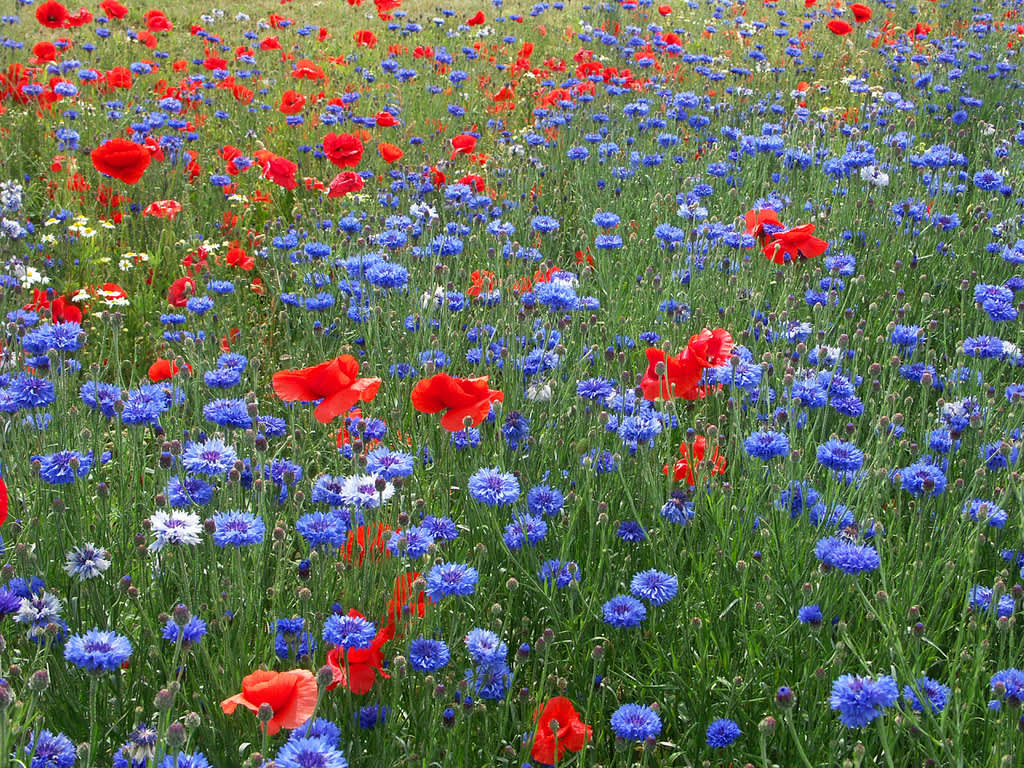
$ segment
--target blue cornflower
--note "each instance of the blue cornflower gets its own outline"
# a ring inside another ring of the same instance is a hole
[[[448,647],[443,641],[419,637],[411,642],[408,655],[409,661],[413,668],[422,672],[432,672],[444,668],[450,662],[450,652]]]
[[[552,584],[559,589],[567,587],[573,581],[579,582],[581,578],[578,564],[574,561],[563,562],[557,559],[544,561],[538,574],[538,578],[548,586]]]
[[[614,383],[607,379],[601,378],[590,378],[577,382],[576,393],[582,398],[597,401],[602,401],[615,391]]]
[[[214,300],[208,296],[193,296],[186,301],[186,310],[194,313],[198,315],[203,315],[214,307]]]
[[[367,705],[359,709],[358,713],[353,713],[360,729],[369,730],[386,721],[386,717],[391,712],[390,707],[383,705]]]
[[[227,444],[220,437],[212,437],[203,442],[189,442],[183,451],[181,459],[183,468],[187,471],[194,474],[201,474],[213,477],[224,477],[234,466],[239,457],[233,447]]]
[[[802,623],[809,624],[814,627],[820,626],[823,618],[819,605],[815,604],[802,606],[798,611],[797,618]]]
[[[212,501],[214,490],[214,486],[199,478],[187,476],[184,480],[176,475],[170,478],[166,490],[166,494],[169,506],[174,507],[204,506]]]
[[[230,399],[220,398],[207,403],[203,408],[203,416],[208,420],[224,427],[233,427],[248,429],[252,427],[252,418],[248,412],[248,406],[243,399]]]
[[[894,473],[899,475],[902,489],[914,496],[920,496],[926,492],[935,498],[943,492],[947,484],[947,479],[942,469],[933,463],[929,456],[913,464],[898,470]]]
[[[615,454],[610,451],[602,449],[593,448],[580,457],[580,463],[582,467],[591,469],[598,475],[616,472],[619,468],[619,461]]]
[[[345,649],[365,649],[371,646],[376,636],[376,628],[372,622],[360,616],[331,614],[325,622],[322,635],[324,641]]]
[[[789,439],[784,433],[765,431],[759,431],[749,436],[745,441],[744,446],[747,453],[751,457],[766,461],[776,457],[785,456],[789,453]]]
[[[618,739],[633,741],[642,741],[655,738],[659,735],[662,729],[662,722],[657,712],[650,708],[635,704],[626,704],[619,707],[613,714],[611,718],[611,725]]]
[[[629,595],[618,595],[605,603],[602,608],[603,620],[614,627],[629,628],[638,626],[646,617],[646,608],[640,601]]]
[[[200,752],[191,754],[180,752],[173,755],[169,754],[165,755],[159,764],[158,768],[210,768],[210,764],[204,754]]]
[[[465,639],[466,648],[475,663],[479,665],[488,665],[500,663],[506,659],[508,652],[507,644],[499,639],[497,634],[489,630],[474,627],[467,635]]]
[[[478,696],[483,699],[496,701],[504,698],[506,694],[511,671],[504,659],[492,664],[485,665],[466,671],[466,680],[471,689]]]
[[[339,747],[341,743],[341,729],[334,723],[324,718],[317,718],[311,722],[304,723],[290,732],[288,742],[295,741],[305,738],[320,738],[325,739],[327,743],[335,747]]]
[[[973,521],[978,521],[980,513],[984,513],[984,520],[989,526],[1000,529],[1006,526],[1008,519],[1008,513],[992,501],[975,498],[964,504],[964,512],[968,514]]]
[[[150,764],[154,756],[158,734],[154,728],[144,725],[138,725],[130,735],[128,740],[115,753],[113,759],[113,768],[150,768]]]
[[[912,325],[896,325],[890,335],[890,343],[908,353],[912,353],[916,347],[923,339],[920,326]]]
[[[663,518],[675,524],[685,526],[693,519],[695,512],[693,502],[689,501],[683,492],[678,490],[671,492],[670,497],[662,507],[660,513]]]
[[[598,211],[592,218],[592,223],[604,229],[614,229],[620,223],[621,219],[618,215],[612,212],[608,212]]]
[[[95,673],[117,670],[132,655],[132,647],[128,639],[111,631],[95,628],[82,635],[71,636],[67,641],[65,648],[65,659],[79,667]]]
[[[638,521],[632,520],[627,520],[621,522],[617,529],[616,534],[621,540],[631,543],[638,543],[644,541],[647,536],[646,530]]]
[[[507,445],[511,450],[516,450],[521,447],[525,448],[528,444],[530,421],[520,412],[516,410],[512,410],[507,415],[501,430]]]
[[[80,324],[72,322],[65,322],[40,326],[31,330],[23,336],[22,343],[23,349],[28,353],[34,355],[46,355],[51,349],[61,353],[67,353],[74,352],[81,348],[84,341],[85,335],[82,331]]]
[[[532,296],[536,302],[546,307],[552,312],[565,312],[579,308],[580,299],[574,289],[567,281],[554,279],[550,281],[537,284],[532,291]]]
[[[708,727],[706,733],[706,741],[707,745],[713,748],[724,748],[729,746],[736,741],[742,733],[741,729],[737,723],[730,719],[715,719]]]
[[[434,538],[428,529],[420,526],[412,526],[402,531],[393,531],[387,545],[387,551],[392,555],[398,557],[407,557],[414,560],[423,556],[434,542]]]
[[[631,580],[630,591],[633,596],[646,600],[657,606],[663,604],[674,598],[678,591],[678,580],[676,576],[652,569],[636,573]]]
[[[302,616],[289,619],[280,619],[276,620],[275,653],[279,658],[288,659],[293,657],[297,660],[310,656],[317,645],[316,640],[310,632],[304,630],[305,620]]]
[[[71,768],[76,760],[76,751],[75,744],[66,736],[62,733],[55,734],[48,730],[44,729],[39,732],[38,736],[34,736],[24,748],[26,759],[32,755],[28,768]]]
[[[505,527],[503,539],[507,547],[513,551],[519,550],[525,542],[532,546],[546,538],[548,528],[546,523],[542,517],[529,513],[516,513],[512,522]]]
[[[296,523],[296,530],[306,541],[311,548],[326,544],[331,547],[341,547],[346,543],[349,527],[344,517],[333,512],[314,512],[301,516]]]
[[[315,480],[312,489],[311,498],[314,503],[320,503],[338,506],[344,503],[343,491],[345,486],[346,478],[342,476],[319,475]]]
[[[426,595],[436,602],[449,595],[468,595],[474,593],[479,577],[478,571],[467,564],[445,562],[433,566],[426,576]]]
[[[262,518],[252,513],[239,510],[215,513],[212,518],[216,527],[213,537],[215,544],[222,548],[229,546],[239,547],[255,545],[262,542],[265,534],[265,524]]]
[[[883,714],[883,709],[894,705],[898,699],[899,693],[896,683],[891,676],[882,676],[877,681],[870,678],[848,674],[840,677],[833,684],[830,705],[833,710],[839,711],[841,722],[849,728],[858,728],[866,725],[876,718]]]
[[[342,752],[325,737],[311,737],[302,736],[289,740],[278,752],[274,763],[280,768],[309,768],[313,766],[317,768],[347,768],[348,763]],[[301,729],[296,733],[303,733]]]
[[[170,408],[170,401],[164,388],[158,385],[143,385],[137,389],[131,390],[125,395],[121,415],[122,423],[131,425],[140,424],[147,424],[156,425],[160,415]]]
[[[848,541],[839,536],[824,538],[818,541],[815,547],[815,555],[821,562],[830,567],[836,568],[849,575],[856,575],[860,573],[873,571],[878,569],[880,565],[880,559],[876,550],[870,546]]]
[[[995,614],[997,618],[1009,618],[1013,614],[1015,603],[1013,596],[1009,594],[1004,594],[993,604],[993,589],[982,586],[975,586],[970,589],[968,594],[970,607],[974,610],[980,612],[990,612]]]
[[[531,226],[536,232],[543,233],[550,233],[558,230],[560,226],[559,221],[553,217],[544,215],[534,217],[531,221]]]
[[[504,472],[497,468],[484,468],[475,472],[469,479],[467,484],[470,495],[477,501],[492,506],[507,506],[515,502],[520,494],[520,485],[518,480],[513,474]]]
[[[914,711],[924,712],[924,705],[919,694],[923,694],[931,713],[937,714],[943,711],[947,704],[951,689],[935,680],[925,676],[916,680],[913,688],[909,685],[904,686],[903,695],[905,700]]]
[[[545,485],[536,485],[529,489],[526,498],[528,510],[535,515],[552,516],[559,514],[564,507],[564,496],[558,489]]]
[[[1009,668],[996,672],[991,679],[990,684],[993,691],[1000,697],[1005,696],[1008,703],[1014,706],[1019,706],[1024,700],[1024,672],[1015,668]]]
[[[57,453],[31,457],[40,462],[39,474],[41,479],[48,483],[56,485],[70,483],[79,478],[85,477],[91,469],[93,460],[92,451],[85,455],[75,450],[65,450]]]
[[[90,542],[74,548],[66,554],[65,571],[69,576],[73,576],[82,581],[101,576],[110,566],[109,555],[106,550]]]
[[[80,397],[84,404],[93,409],[98,409],[105,417],[112,418],[116,415],[115,405],[121,398],[121,390],[118,386],[102,382],[90,381],[82,385],[80,389]]]
[[[204,384],[209,387],[215,389],[229,389],[236,386],[241,383],[242,375],[239,370],[231,368],[218,368],[214,370],[209,370],[204,373],[203,378]]]
[[[381,477],[388,481],[392,480],[396,477],[407,477],[414,472],[414,457],[407,453],[380,446],[369,452],[366,457],[366,470],[369,474]]]
[[[999,359],[1004,357],[1004,344],[1001,338],[993,336],[981,335],[983,336],[969,337],[963,340],[962,346],[964,354],[970,357],[975,357],[981,359]]]
[[[864,453],[854,443],[832,439],[817,447],[817,459],[820,464],[838,473],[854,473],[860,470],[863,465],[865,458]]]
[[[177,642],[180,634],[183,643],[186,647],[198,644],[207,631],[207,623],[196,616],[191,616],[185,626],[180,626],[175,622],[174,618],[168,619],[162,631],[162,638],[173,644]]]
[[[421,521],[421,527],[427,531],[436,541],[452,541],[458,538],[459,535],[458,528],[455,523],[450,517],[444,516],[439,517],[427,515]]]

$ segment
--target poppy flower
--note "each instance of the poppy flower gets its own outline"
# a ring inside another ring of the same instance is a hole
[[[494,273],[487,270],[476,270],[471,273],[472,286],[465,292],[470,296],[477,299],[483,292],[490,292],[498,288],[499,283]]]
[[[413,595],[412,584],[422,575],[418,572],[413,571],[401,573],[395,577],[393,593],[393,599],[389,600],[387,608],[387,617],[381,622],[394,624],[403,618],[403,610],[407,605],[409,609],[409,616],[414,616],[418,618],[424,618],[426,611],[426,605],[433,603],[423,590],[419,590],[415,603],[411,602]]]
[[[766,224],[769,228],[773,227],[777,230],[784,229],[784,227],[778,218],[776,212],[771,209],[758,209],[748,211],[745,215],[745,233],[760,238],[766,236]]]
[[[82,311],[63,296],[58,296],[41,289],[34,289],[32,302],[24,306],[25,311],[45,312],[44,316],[57,323],[72,322],[81,324],[83,317]]]
[[[49,62],[54,61],[57,57],[57,51],[56,47],[52,42],[46,41],[40,41],[33,46],[32,51],[34,56],[41,62]]]
[[[71,27],[71,28],[84,26],[92,22],[93,16],[89,10],[83,7],[79,10],[78,14],[70,15],[65,26]]]
[[[119,20],[125,17],[128,13],[128,9],[117,0],[102,0],[100,7],[106,15],[114,19]]]
[[[671,15],[673,9],[668,5],[663,5],[658,6],[658,13],[663,16]]]
[[[301,112],[306,102],[306,98],[300,93],[293,90],[287,90],[282,95],[278,110],[282,113],[288,115],[295,115]]]
[[[834,19],[829,21],[827,25],[828,29],[834,34],[838,36],[843,36],[848,34],[853,31],[853,27],[847,22],[841,19]]]
[[[676,461],[672,469],[673,479],[677,483],[685,481],[689,486],[696,486],[695,471],[705,460],[707,448],[707,442],[705,436],[697,435],[694,440],[692,448],[692,454],[689,446],[685,441],[681,443],[679,450],[682,458]],[[717,444],[708,460],[713,465],[711,471],[712,475],[724,473],[727,466],[727,460],[720,454]],[[663,471],[667,476],[670,469],[666,466]]]
[[[720,367],[729,361],[734,344],[733,338],[727,330],[718,328],[713,331],[705,328],[699,333],[691,337],[687,351],[702,368]]]
[[[372,49],[376,46],[378,39],[376,35],[372,31],[366,30],[359,30],[353,34],[353,39],[357,47],[367,47]]]
[[[815,229],[815,224],[809,223],[769,235],[766,239],[763,250],[766,257],[779,265],[783,265],[788,261],[794,260],[799,256],[806,258],[812,258],[822,255],[828,248],[828,242],[812,236]]]
[[[667,400],[678,397],[690,400],[699,399],[698,386],[702,373],[702,368],[693,356],[688,355],[688,349],[675,356],[669,356],[663,350],[656,348],[648,348],[645,353],[649,363],[640,383],[645,399],[650,400],[661,398]]]
[[[148,11],[144,14],[143,19],[149,32],[153,33],[160,32],[168,32],[173,30],[173,25],[164,13],[159,10],[154,9]]]
[[[393,163],[401,159],[404,154],[400,148],[390,143],[383,142],[378,145],[378,153],[388,164]]]
[[[295,175],[298,169],[297,165],[286,158],[277,155],[267,150],[257,150],[254,154],[263,172],[263,178],[271,181],[287,190],[295,189],[298,185]]]
[[[179,278],[172,282],[169,288],[167,300],[172,307],[181,308],[185,307],[188,299],[197,292],[197,286],[194,280],[189,276]]]
[[[114,138],[102,144],[92,151],[90,155],[94,166],[100,173],[120,180],[130,185],[137,183],[141,178],[151,161],[152,157],[150,152],[143,146],[122,138]]]
[[[225,259],[228,264],[239,268],[246,271],[251,271],[255,266],[255,262],[249,254],[234,241],[226,254]]]
[[[299,59],[296,63],[295,67],[292,71],[292,78],[307,79],[315,81],[325,79],[326,76],[323,69],[312,61],[308,59]]]
[[[337,134],[329,133],[323,138],[323,149],[329,161],[333,164],[341,168],[358,166],[362,158],[364,150],[363,144],[355,135],[348,133]]]
[[[488,376],[466,379],[456,378],[444,373],[440,373],[418,382],[411,393],[411,401],[417,411],[430,414],[445,411],[441,421],[441,427],[451,432],[458,432],[467,427],[466,420],[469,419],[469,426],[478,426],[487,417],[492,402],[501,402],[504,398],[504,392],[488,389]]]
[[[38,22],[43,26],[47,28],[54,29],[65,27],[70,16],[67,8],[55,0],[49,0],[38,7],[35,14]]]
[[[861,23],[865,22],[871,19],[873,12],[871,8],[861,3],[852,3],[849,7],[854,16],[856,22]]]
[[[367,526],[362,525],[348,532],[345,549],[344,561],[352,563],[353,553],[357,556],[359,566],[363,565],[367,553],[371,554],[371,559],[377,559],[390,556],[386,548],[393,528],[383,523],[378,523],[371,540],[368,535]],[[339,449],[342,444],[339,434]],[[360,409],[356,409],[353,413],[359,413]]]
[[[148,375],[151,381],[156,383],[170,379],[177,375],[180,371],[180,367],[173,361],[164,359],[158,357],[154,363],[148,368]],[[185,364],[191,374],[192,366]]]
[[[341,171],[332,179],[329,185],[328,198],[335,198],[343,197],[350,192],[357,192],[361,190],[365,183],[359,174],[352,171]]]
[[[333,680],[327,687],[328,691],[338,687],[347,688],[354,694],[360,695],[367,693],[372,689],[378,673],[385,678],[389,678],[383,667],[384,656],[381,650],[382,646],[394,637],[394,624],[389,624],[379,630],[368,649],[349,649],[346,659],[342,648],[335,648],[327,653],[327,664],[335,674]],[[361,618],[366,618],[359,612],[352,608],[347,615]]]
[[[399,121],[389,112],[385,111],[381,111],[375,114],[375,122],[378,127],[392,127],[399,125]]]
[[[232,715],[239,704],[253,712],[258,712],[262,704],[269,704],[274,716],[266,723],[267,735],[275,735],[281,728],[294,729],[308,721],[315,709],[317,698],[317,684],[313,673],[306,669],[294,669],[281,673],[259,669],[242,679],[242,692],[221,701],[221,707],[227,715]]]
[[[451,139],[453,150],[450,156],[450,161],[460,154],[470,154],[475,150],[477,139],[473,136],[469,134],[461,134]]]
[[[314,418],[325,424],[348,411],[359,401],[370,402],[376,395],[381,382],[380,378],[358,378],[359,363],[350,355],[342,355],[334,359],[309,368],[294,370],[281,370],[272,377],[272,384],[275,392],[284,402],[301,401],[321,401],[314,411]]]
[[[182,205],[178,202],[174,200],[160,200],[150,203],[143,211],[143,215],[152,216],[172,220],[182,211]]]
[[[471,27],[480,25],[485,22],[485,15],[482,11],[478,11],[478,12],[468,19],[466,21],[466,25]]]
[[[583,723],[579,715],[568,698],[558,696],[550,699],[542,709],[538,707],[534,714],[536,729],[530,756],[539,763],[552,765],[561,762],[566,752],[580,752],[592,736],[592,727]]]
[[[8,490],[6,485],[2,478],[0,478],[0,526],[6,521],[8,515],[9,503]]]
[[[115,67],[106,73],[106,85],[110,88],[130,89],[132,85],[132,75],[130,70],[125,67]]]

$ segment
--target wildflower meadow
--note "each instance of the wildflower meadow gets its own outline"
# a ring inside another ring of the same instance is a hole
[[[1012,768],[1024,764],[1024,545],[1020,456],[1024,423],[1024,128],[1019,51],[1024,39],[1021,1],[827,0],[514,1],[258,0],[211,9],[200,2],[8,0],[0,33],[0,768],[267,768],[579,766]]]

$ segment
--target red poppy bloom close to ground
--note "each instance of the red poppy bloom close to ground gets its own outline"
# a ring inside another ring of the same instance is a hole
[[[682,458],[676,461],[672,469],[673,479],[677,483],[685,481],[689,486],[696,486],[695,474],[701,463],[705,461],[707,448],[707,442],[705,437],[699,435],[694,438],[691,457],[690,447],[685,441],[681,443],[679,450]],[[721,455],[716,444],[711,455],[707,460],[712,463],[711,475],[723,474],[727,466],[727,460]],[[669,474],[669,466],[663,469],[664,474]]]
[[[483,24],[485,21],[485,14],[481,11],[479,11],[471,17],[466,21],[467,26],[477,26]]]
[[[104,0],[100,3],[100,7],[107,16],[119,20],[125,17],[128,13],[128,9],[117,0]]]
[[[143,215],[151,216],[173,220],[182,210],[182,205],[178,202],[174,200],[159,200],[149,204],[143,211]]]
[[[592,736],[592,727],[583,723],[579,715],[568,698],[558,696],[550,699],[542,709],[538,708],[534,714],[536,729],[530,756],[537,762],[552,765],[561,762],[566,752],[580,752]]]
[[[363,144],[355,135],[348,133],[337,134],[327,133],[323,140],[323,149],[329,161],[340,168],[355,167],[360,163],[364,150]]]
[[[114,138],[102,144],[91,152],[90,156],[96,170],[105,175],[121,180],[127,184],[132,185],[139,181],[152,160],[152,154],[143,146],[122,138]]]
[[[49,0],[36,8],[36,15],[37,21],[44,27],[52,29],[57,29],[66,26],[70,15],[66,7],[55,0]]]
[[[337,358],[309,368],[294,370],[281,370],[273,376],[272,383],[275,393],[286,402],[299,401],[310,402],[321,401],[314,411],[314,417],[322,423],[327,423],[350,410],[358,401],[369,402],[375,397],[381,383],[380,378],[358,378],[359,363],[350,355],[342,355]]]
[[[488,415],[491,403],[504,401],[504,392],[488,389],[488,376],[466,379],[456,378],[442,372],[417,383],[412,392],[411,399],[414,408],[420,412],[431,414],[446,411],[440,422],[444,429],[453,432],[459,431],[468,426],[478,426]]]
[[[775,211],[769,209],[749,210],[745,215],[746,227],[745,232],[754,236],[760,240],[765,257],[781,265],[800,256],[811,258],[823,255],[829,246],[828,242],[813,236],[815,225],[810,223],[787,229],[779,220]]]
[[[328,691],[338,687],[347,688],[353,693],[359,695],[367,693],[372,689],[378,673],[385,678],[389,678],[383,667],[384,658],[381,648],[394,637],[394,625],[389,623],[378,631],[369,648],[348,650],[346,662],[343,649],[335,648],[327,653],[327,664],[335,674],[333,680],[327,687]],[[352,608],[347,615],[362,618],[366,618],[359,612]]]
[[[388,163],[394,163],[401,159],[404,155],[403,151],[398,147],[389,143],[383,142],[378,145],[378,154]]]
[[[827,25],[828,29],[834,34],[840,36],[846,35],[853,31],[853,27],[847,22],[841,19],[834,19],[829,21]]]
[[[313,714],[317,699],[317,684],[313,673],[306,669],[294,669],[281,673],[259,669],[242,679],[242,692],[221,701],[221,707],[226,714],[232,715],[239,704],[257,714],[262,704],[267,704],[272,708],[273,717],[266,725],[268,735],[275,735],[281,728],[294,729],[305,723]]]
[[[359,30],[353,34],[353,39],[357,46],[367,47],[372,49],[376,46],[378,39],[376,35],[372,31],[366,30]]]
[[[475,150],[477,139],[473,136],[469,134],[461,134],[451,139],[453,150],[450,156],[450,160],[460,154],[470,154]]]
[[[177,308],[184,308],[189,297],[195,295],[197,288],[195,281],[190,277],[185,276],[177,279],[171,283],[168,292],[168,304]]]
[[[143,17],[145,23],[149,32],[153,33],[158,32],[168,32],[173,30],[173,25],[162,11],[153,9],[146,12]]]
[[[148,375],[151,381],[155,383],[173,378],[181,371],[180,367],[172,360],[168,360],[158,357],[154,363],[148,368]],[[187,370],[192,373],[192,367],[186,363]]]
[[[861,3],[852,3],[849,7],[854,16],[855,20],[859,23],[865,22],[871,19],[873,12],[871,8]]]
[[[332,179],[329,185],[328,198],[335,198],[343,197],[350,192],[358,192],[364,187],[365,183],[361,176],[357,173],[352,171],[341,171]]]
[[[295,115],[301,112],[306,102],[306,98],[299,92],[292,90],[287,90],[282,95],[278,110],[284,114],[289,115]]]
[[[286,158],[277,155],[267,150],[257,150],[254,154],[263,172],[263,178],[271,181],[287,190],[295,189],[298,185],[295,175],[298,169],[297,165]]]
[[[399,121],[389,112],[381,111],[375,114],[375,122],[378,127],[392,127],[399,125]]]
[[[704,330],[691,337],[689,344],[680,354],[673,356],[658,348],[648,348],[645,353],[649,363],[640,383],[645,399],[652,400],[660,398],[668,400],[677,396],[691,401],[702,398],[706,392],[699,385],[704,369],[720,366],[728,361],[734,344],[731,335],[726,329]]]

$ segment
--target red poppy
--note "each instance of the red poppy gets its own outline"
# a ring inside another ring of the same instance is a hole
[[[108,17],[119,20],[125,17],[129,13],[128,9],[117,0],[102,0],[100,7]]]
[[[815,229],[815,224],[809,223],[769,235],[766,239],[763,250],[766,257],[780,266],[799,257],[812,258],[822,255],[828,248],[828,242],[812,236]]]
[[[181,371],[180,367],[172,360],[168,360],[158,357],[154,363],[148,368],[148,377],[155,383],[173,378]],[[191,374],[193,368],[187,363],[186,367]]]
[[[7,520],[9,505],[8,490],[6,485],[2,478],[0,478],[0,526]]]
[[[306,102],[306,98],[302,94],[292,90],[287,90],[282,95],[278,110],[284,114],[289,115],[295,115],[301,112]]]
[[[34,56],[41,62],[49,62],[54,61],[57,57],[57,51],[56,47],[52,42],[46,41],[40,41],[33,46],[32,51]]]
[[[225,259],[228,264],[239,268],[246,271],[250,271],[255,268],[255,263],[250,255],[234,241],[226,254]]]
[[[504,401],[504,392],[488,389],[488,376],[464,379],[452,377],[444,373],[440,373],[418,382],[411,393],[411,401],[417,411],[429,414],[446,411],[441,420],[441,426],[448,431],[457,432],[469,426],[478,426],[488,415],[491,403]]]
[[[173,30],[173,25],[164,13],[159,10],[154,9],[146,12],[143,17],[145,23],[149,32],[153,33],[158,32],[168,32]]]
[[[348,650],[346,659],[341,648],[335,648],[327,653],[327,664],[335,674],[333,680],[327,687],[328,691],[337,687],[348,688],[352,693],[360,695],[368,693],[374,684],[378,673],[385,678],[389,678],[383,667],[384,656],[380,649],[386,643],[394,637],[394,626],[390,623],[378,631],[369,648]],[[359,612],[352,608],[347,615],[362,618],[366,618]]]
[[[168,292],[168,304],[177,308],[184,308],[189,297],[195,294],[197,290],[197,286],[194,280],[187,276],[176,279],[170,286]]]
[[[658,6],[658,13],[663,16],[671,15],[673,9],[668,5],[663,5]]]
[[[54,29],[65,27],[70,16],[67,8],[55,0],[49,0],[38,7],[35,14],[38,22],[43,26],[47,28]]]
[[[404,154],[400,148],[390,143],[383,142],[378,145],[378,153],[388,164],[393,163],[401,159]]]
[[[478,11],[478,12],[468,19],[466,21],[466,25],[471,27],[480,25],[485,22],[485,16],[482,11]]]
[[[784,227],[778,218],[776,212],[771,209],[758,209],[748,211],[745,215],[745,233],[752,235],[757,238],[763,238],[766,234],[765,225],[779,229],[784,229]]]
[[[677,396],[691,401],[702,398],[706,392],[698,386],[704,369],[719,366],[728,361],[733,347],[733,339],[725,329],[704,330],[691,337],[686,349],[676,356],[668,356],[662,349],[650,348],[645,351],[649,364],[640,384],[646,400],[654,400],[660,397],[667,400]]]
[[[408,616],[412,617],[423,618],[426,612],[426,605],[433,603],[423,590],[419,590],[414,605],[411,601],[413,596],[412,584],[422,575],[418,572],[404,572],[396,576],[394,583],[393,598],[388,603],[386,621],[393,624],[404,618],[404,609],[408,608]]]
[[[83,7],[79,9],[79,13],[69,16],[66,26],[71,27],[80,27],[92,22],[93,16],[89,10]]]
[[[352,562],[353,554],[357,556],[359,566],[363,565],[367,553],[371,554],[371,559],[379,559],[383,557],[391,557],[386,548],[392,532],[391,527],[383,523],[377,523],[372,539],[368,538],[367,526],[360,525],[353,531],[348,531],[344,558],[346,562]],[[344,444],[341,440],[341,434],[339,434],[339,448]],[[353,413],[359,413],[360,409],[356,409]]]
[[[713,331],[705,328],[699,333],[691,337],[687,350],[702,368],[720,367],[729,361],[734,344],[733,338],[727,330],[718,328]]]
[[[392,127],[399,125],[399,121],[390,112],[384,111],[380,111],[375,116],[375,122],[378,127]]]
[[[871,19],[873,12],[871,8],[861,3],[852,3],[849,7],[854,16],[856,22],[861,23],[865,22]]]
[[[473,136],[469,134],[461,134],[451,139],[453,150],[450,156],[450,160],[455,158],[458,154],[470,154],[475,150],[477,139]]]
[[[317,699],[317,684],[313,673],[306,669],[294,669],[281,673],[259,669],[242,679],[242,692],[221,701],[223,712],[231,716],[239,704],[256,714],[262,704],[269,704],[274,716],[266,725],[268,735],[275,735],[281,728],[294,729],[307,722],[315,710]]]
[[[91,159],[96,170],[105,175],[116,178],[130,185],[137,183],[141,178],[151,161],[152,157],[150,152],[143,146],[122,138],[114,138],[102,144],[91,152]]]
[[[182,211],[182,205],[178,202],[174,200],[159,200],[149,204],[143,211],[143,215],[145,215],[172,220]]]
[[[498,282],[494,273],[486,270],[476,270],[471,273],[472,286],[467,290],[467,294],[473,298],[477,298],[484,292],[489,292],[495,290],[498,286]]]
[[[364,187],[365,183],[361,176],[357,173],[350,171],[341,171],[332,179],[329,185],[328,198],[336,198],[343,197],[350,192],[358,192]]]
[[[35,311],[40,312],[45,311],[44,317],[50,319],[54,322],[73,322],[81,324],[83,317],[83,312],[64,296],[57,296],[46,290],[34,289],[32,302],[24,306],[25,311]]]
[[[707,447],[706,438],[699,435],[694,438],[691,457],[689,445],[684,440],[679,449],[682,458],[676,461],[672,469],[674,482],[685,482],[690,486],[695,486],[695,472],[699,466],[705,459]],[[717,444],[708,460],[712,463],[712,475],[724,473],[727,466],[727,460],[720,454]],[[667,465],[662,472],[667,475],[670,471]]]
[[[90,292],[106,303],[113,305],[122,304],[128,300],[128,295],[125,289],[116,283],[110,282],[106,282],[100,286],[91,288]]]
[[[309,59],[299,59],[296,63],[295,67],[292,72],[292,78],[307,79],[315,81],[325,79],[326,76],[322,68]]]
[[[830,31],[836,35],[843,36],[848,34],[853,31],[853,27],[847,22],[841,19],[834,19],[828,22],[827,26]]]
[[[263,178],[271,181],[287,190],[295,189],[298,185],[295,175],[298,169],[297,165],[286,158],[277,155],[267,150],[257,150],[254,154],[263,172]]]
[[[373,49],[377,43],[377,36],[372,31],[366,30],[360,30],[353,34],[354,41],[358,47],[361,46]]]
[[[579,715],[568,698],[558,696],[550,699],[543,708],[537,708],[533,714],[536,727],[530,756],[539,763],[551,765],[560,763],[566,752],[580,752],[592,736],[592,727],[583,723]]]
[[[321,401],[314,411],[315,419],[325,424],[348,411],[359,401],[369,402],[373,400],[381,383],[380,378],[358,378],[359,363],[350,355],[342,355],[334,359],[306,369],[280,371],[273,376],[272,383],[275,392],[283,401]]]
[[[348,133],[337,134],[329,133],[324,137],[323,144],[324,152],[331,163],[341,168],[358,166],[362,158],[364,150],[363,144],[355,135]]]
[[[114,67],[106,74],[106,84],[111,88],[129,89],[132,85],[132,75],[130,70],[125,67]]]

